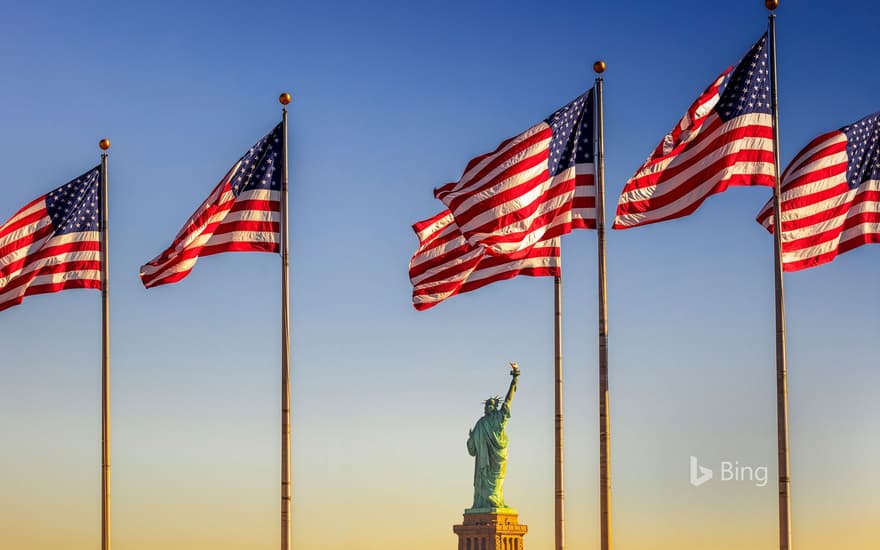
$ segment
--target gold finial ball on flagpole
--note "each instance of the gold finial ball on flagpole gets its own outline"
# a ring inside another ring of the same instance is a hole
[[[291,101],[291,95],[286,92],[279,95],[279,102],[283,105],[288,105]]]
[[[767,9],[772,11],[776,9],[779,5],[779,0],[765,0],[765,6]]]
[[[606,64],[603,60],[599,60],[594,63],[593,67],[594,71],[598,74],[602,74],[605,70],[606,68]]]
[[[99,145],[100,148],[105,151],[109,149],[111,144],[110,140],[105,138],[100,140]]]

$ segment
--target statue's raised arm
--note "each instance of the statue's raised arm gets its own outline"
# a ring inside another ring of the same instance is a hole
[[[510,374],[512,378],[504,403],[505,406],[509,409],[514,395],[517,387],[517,380],[520,374],[520,371],[516,362],[510,362],[511,370]]]

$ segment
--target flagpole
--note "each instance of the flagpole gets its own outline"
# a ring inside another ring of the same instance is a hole
[[[776,331],[777,420],[778,449],[779,533],[779,550],[791,550],[790,470],[789,447],[787,373],[785,319],[784,286],[782,257],[781,196],[778,109],[778,100],[775,15],[773,11],[778,7],[778,0],[765,0],[765,7],[772,12],[769,16],[770,61],[774,160],[775,183],[773,197],[774,227],[774,265],[775,287]]]
[[[555,550],[564,550],[564,481],[563,477],[564,467],[563,440],[563,393],[562,370],[562,285],[561,276],[556,276],[554,280],[554,326],[555,360],[554,368],[555,376],[555,508]]]
[[[107,138],[100,140],[99,145],[102,151],[101,158],[101,268],[102,334],[102,375],[101,379],[102,393],[102,446],[101,450],[102,462],[102,483],[101,526],[102,550],[111,550],[111,473],[110,450],[110,346],[109,323],[109,242],[108,219],[108,152],[110,142]]]
[[[289,284],[289,245],[288,212],[288,115],[286,106],[291,102],[290,93],[282,93],[279,97],[279,101],[282,105],[283,147],[283,163],[281,198],[281,256],[282,260],[281,289],[281,328],[282,338],[281,361],[281,384],[282,388],[281,401],[282,406],[281,455],[281,550],[292,550],[292,490],[291,447],[290,344],[289,338],[290,330],[289,313],[290,307]]]
[[[598,265],[598,317],[599,329],[598,340],[599,362],[599,424],[600,480],[600,514],[601,550],[610,550],[612,546],[611,495],[610,433],[610,416],[608,366],[608,334],[607,311],[606,258],[604,182],[604,124],[603,79],[601,75],[606,69],[606,62],[599,60],[594,65],[594,71],[598,74],[595,83],[597,143],[596,174],[596,206]]]

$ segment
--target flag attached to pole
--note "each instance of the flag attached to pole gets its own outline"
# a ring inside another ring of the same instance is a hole
[[[149,288],[179,281],[190,273],[199,257],[221,253],[251,251],[276,253],[280,251],[280,203],[283,166],[282,151],[282,123],[258,142],[235,164],[179,232],[170,246],[158,256],[140,268],[140,275],[144,286]]]
[[[450,210],[463,236],[471,246],[484,246],[491,254],[507,254],[524,250],[543,240],[548,227],[554,226],[563,234],[579,228],[595,228],[595,200],[593,130],[593,90],[591,89],[570,103],[522,133],[503,142],[492,152],[475,158],[469,162],[460,180],[437,188],[434,193]]]
[[[76,288],[101,289],[101,169],[99,165],[75,179],[26,205],[0,227],[0,310],[20,304],[26,296],[55,292]]]
[[[831,262],[837,255],[867,243],[880,243],[880,111],[852,124],[815,138],[793,159],[782,176],[781,191],[782,262],[785,271],[795,271]],[[773,206],[772,199],[762,209],[756,220],[773,233]]]
[[[494,282],[509,279],[519,275],[536,276],[560,276],[560,236],[554,236],[538,242],[526,250],[502,256],[489,254],[483,247],[469,245],[458,228],[450,211],[446,210],[432,217],[414,224],[413,228],[419,238],[420,244],[410,262],[409,273],[413,289],[413,305],[418,310],[428,309],[456,294],[472,291]],[[559,232],[559,228],[549,228],[548,233]]]
[[[666,135],[648,159],[627,182],[619,199],[614,229],[624,229],[681,217],[692,214],[709,195],[722,192],[730,186],[762,185],[772,187],[775,183],[773,139],[767,34],[764,34],[737,65],[726,70],[703,93],[689,109],[676,127]]]

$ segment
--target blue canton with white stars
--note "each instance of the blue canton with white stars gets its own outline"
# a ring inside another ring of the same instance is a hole
[[[848,162],[846,178],[851,189],[855,189],[868,180],[880,180],[880,112],[868,116],[857,122],[841,129],[847,138],[847,152]]]
[[[101,166],[97,167],[47,194],[45,198],[46,208],[57,235],[86,231],[101,231]]]
[[[725,122],[744,114],[759,113],[771,114],[771,97],[769,63],[767,43],[767,34],[755,43],[751,49],[741,60],[727,78],[719,100],[715,108],[721,119]]]
[[[282,146],[283,131],[282,124],[278,124],[272,131],[257,142],[240,160],[241,164],[232,178],[231,185],[232,192],[236,197],[242,192],[259,189],[281,190],[283,167],[282,162],[279,158],[282,151]]]
[[[553,132],[549,151],[548,167],[550,175],[554,176],[577,164],[592,163],[594,158],[593,137],[593,88],[583,94],[545,119],[546,123],[551,127]]]

